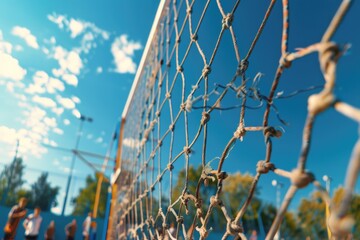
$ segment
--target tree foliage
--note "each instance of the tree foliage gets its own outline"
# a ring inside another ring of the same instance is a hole
[[[8,165],[5,166],[3,170],[0,174],[0,191],[1,203],[9,207],[17,203],[19,198],[24,192],[22,189],[22,187],[25,182],[23,179],[24,170],[25,166],[21,157],[17,157]]]
[[[325,203],[320,196],[320,192],[315,191],[310,199],[303,199],[300,204],[298,210],[298,220],[301,224],[301,228],[304,234],[312,239],[328,239],[327,233],[325,211]],[[360,223],[360,195],[354,194],[349,211],[355,220],[355,223]],[[334,192],[333,201],[335,207],[341,202],[344,192],[344,188],[339,188]],[[355,224],[354,230],[353,234],[355,239],[360,239],[360,228],[359,224]]]
[[[93,210],[94,204],[97,185],[98,180],[99,178],[99,174],[95,174],[95,177],[88,175],[86,179],[86,185],[84,188],[80,189],[79,195],[73,199],[74,207],[73,214],[76,215],[84,215]],[[105,181],[104,180],[101,187],[101,191],[98,209],[98,216],[100,217],[104,217],[106,209],[107,196],[108,192],[109,183]]]
[[[28,198],[29,202],[28,203],[28,207],[32,208],[36,207],[40,207],[43,211],[50,211],[50,210],[52,206],[56,206],[57,203],[56,198],[59,192],[59,188],[58,186],[54,187],[52,187],[50,183],[47,181],[48,173],[42,173],[39,177],[36,182],[31,185],[31,190],[29,191]]]

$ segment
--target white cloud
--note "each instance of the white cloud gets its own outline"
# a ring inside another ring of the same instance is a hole
[[[36,37],[33,35],[32,35],[30,30],[24,27],[16,26],[12,29],[12,34],[21,38],[24,39],[27,45],[35,49],[38,49],[39,47]]]
[[[80,118],[81,117],[81,113],[76,109],[73,109],[72,113],[76,118]]]
[[[69,85],[77,86],[78,84],[78,77],[77,79],[76,75],[72,74],[63,74],[62,77],[63,80]]]
[[[54,128],[53,130],[56,134],[63,135],[64,131],[62,129],[58,128]]]
[[[76,105],[75,104],[73,100],[69,98],[64,98],[60,96],[57,96],[56,98],[59,104],[63,106],[66,109],[74,109]]]
[[[103,138],[102,137],[98,137],[95,141],[97,143],[102,143],[103,142]]]
[[[43,87],[39,85],[34,84],[30,84],[26,90],[25,91],[26,93],[33,94],[38,93],[40,94],[45,93],[46,89]]]
[[[14,96],[21,101],[27,101],[27,97],[23,94],[15,94]]]
[[[17,138],[17,131],[15,129],[9,128],[5,126],[0,126],[0,142],[2,142],[10,144],[14,144],[16,142]]]
[[[54,128],[57,126],[57,123],[55,118],[53,118],[45,117],[44,119],[44,123],[48,126]]]
[[[55,14],[49,15],[47,16],[50,21],[58,25],[59,28],[62,29],[64,28],[64,24],[66,21],[66,19],[64,15],[60,15],[53,13]]]
[[[76,38],[82,36],[81,41],[81,46],[76,49],[82,52],[89,53],[90,49],[97,46],[96,41],[97,39],[104,40],[108,40],[110,36],[109,32],[106,31],[98,27],[93,23],[79,19],[69,18],[67,16],[54,13],[48,16],[48,19],[58,25],[59,29],[64,29],[70,33],[71,38]]]
[[[49,55],[50,51],[48,48],[44,47],[43,46],[42,50],[45,55]]]
[[[79,104],[81,102],[79,98],[75,96],[72,96],[71,99],[72,99],[74,103]]]
[[[6,90],[9,92],[14,93],[14,82],[8,82],[6,85]]]
[[[30,84],[26,90],[25,91],[30,94],[38,93],[40,94],[45,93],[45,91],[51,94],[53,94],[58,91],[63,91],[65,90],[65,86],[63,82],[58,79],[50,77],[49,77],[47,73],[43,71],[38,71],[34,73],[33,79],[34,83]]]
[[[53,214],[60,215],[62,212],[62,208],[58,207],[53,207],[52,206],[51,211]]]
[[[136,69],[136,65],[133,60],[132,58],[136,50],[140,50],[142,47],[140,43],[139,42],[129,41],[127,35],[122,35],[118,37],[117,37],[113,43],[112,44],[111,51],[113,55],[116,68],[114,70],[119,73],[135,73]]]
[[[123,145],[130,148],[138,148],[140,145],[140,141],[137,139],[129,138],[125,138],[123,141]]]
[[[55,93],[57,89],[59,91],[64,91],[65,89],[64,83],[59,80],[60,79],[52,78],[53,77],[49,78],[49,81],[47,85],[46,85],[48,93]]]
[[[53,44],[57,43],[56,42],[56,39],[53,35],[50,39],[50,43]]]
[[[23,51],[23,47],[20,45],[16,45],[14,48],[14,50],[18,52]]]
[[[0,52],[0,78],[10,79],[13,80],[18,81],[22,80],[25,76],[27,72],[26,70],[22,68],[19,64],[19,61],[10,55],[6,53],[2,52]]]
[[[51,98],[45,97],[41,97],[37,95],[35,95],[32,99],[32,101],[41,105],[48,108],[52,108],[56,107],[56,105],[55,100],[54,102]]]
[[[19,152],[20,154],[24,154],[28,155],[31,154],[37,157],[38,157],[47,152],[45,148],[38,144],[38,140],[41,139],[41,135],[25,129],[21,129],[17,130],[16,129],[5,126],[0,126],[0,142],[2,142],[11,145],[15,145],[18,138],[19,140],[20,138]]]
[[[4,41],[3,40],[3,35],[1,29],[0,32],[0,52],[5,52],[3,53],[11,54],[12,50],[12,46],[13,47],[11,43]]]
[[[96,72],[99,74],[103,72],[103,68],[99,66],[98,68],[97,66]]]
[[[63,120],[64,125],[70,125],[70,120],[66,119]]]
[[[69,27],[71,34],[71,38],[75,38],[76,37],[84,31],[84,27],[85,27],[83,23],[83,22],[76,20],[72,18],[72,19],[70,20]]]
[[[82,61],[78,53],[74,51],[72,51],[68,54],[67,59],[67,68],[70,72],[76,74],[77,76],[80,72],[80,70],[83,66],[83,65]]]
[[[67,50],[60,46],[56,46],[54,50],[54,56],[53,54],[54,59],[58,60],[60,67],[61,72],[55,72],[57,77],[65,73],[65,71],[69,71],[69,72],[77,75],[81,72],[80,71],[83,66],[82,60],[80,57],[79,53],[75,52],[77,51],[72,51],[68,52]]]
[[[64,108],[60,107],[58,108],[52,108],[52,112],[53,112],[57,115],[59,116],[60,115],[64,112]]]

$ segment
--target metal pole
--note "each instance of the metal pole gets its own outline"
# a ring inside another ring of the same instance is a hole
[[[281,191],[280,191],[283,185],[283,184],[273,179],[272,184],[276,189],[276,202],[277,212],[281,211],[280,210],[281,204]],[[274,239],[279,240],[281,239],[281,230],[280,232],[281,225],[280,225],[274,237]]]
[[[83,125],[85,120],[86,120],[90,122],[93,120],[91,118],[87,118],[83,115],[81,115],[80,119],[80,123],[77,134],[77,138],[75,146],[75,151],[73,154],[70,171],[67,183],[64,200],[63,204],[62,213],[61,215],[64,216],[65,214],[67,200],[69,192],[69,190],[73,173],[76,157],[77,154],[76,154],[80,141],[80,137],[81,139]]]

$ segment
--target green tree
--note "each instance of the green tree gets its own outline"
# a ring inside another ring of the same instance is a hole
[[[47,181],[48,173],[42,173],[39,177],[36,182],[31,185],[31,189],[28,194],[28,201],[29,199],[28,207],[30,208],[39,207],[44,211],[50,211],[51,207],[57,204],[56,199],[57,196],[59,192],[59,188],[58,186],[54,187],[52,187],[50,183]]]
[[[246,200],[250,191],[251,186],[254,178],[251,174],[247,173],[243,174],[237,171],[236,173],[229,175],[223,184],[223,190],[222,197],[226,206],[229,207],[231,217],[235,218],[240,209]],[[258,199],[259,191],[260,189],[256,188],[253,196],[251,202],[242,218],[242,222],[245,232],[252,230],[258,230],[259,228],[257,219],[259,210],[262,202]]]
[[[254,177],[248,173],[243,174],[238,172],[230,175],[223,181],[223,188],[220,197],[226,207],[228,214],[233,220],[247,198]],[[241,220],[245,231],[246,232],[253,230],[259,231],[259,210],[263,204],[258,197],[259,193],[259,189],[256,189],[251,202]],[[209,180],[206,186],[203,182],[199,190],[199,195],[202,200],[202,206],[203,214],[205,215],[210,203],[210,197],[216,193],[217,187],[217,181],[215,177],[213,180]],[[188,173],[188,185],[187,192],[195,196],[197,186],[202,173],[202,166],[195,168],[190,165]],[[217,231],[223,231],[225,228],[227,223],[220,208],[214,208],[208,224],[210,226]],[[179,172],[177,181],[173,189],[172,201],[175,201],[182,193],[186,179],[186,173],[184,169]],[[264,227],[266,232],[270,227],[273,219],[269,218],[276,215],[276,210],[273,206],[265,204],[261,216],[262,223],[269,225]],[[192,201],[189,201],[188,207],[189,209],[189,215],[183,214],[185,222],[192,222],[196,209]],[[265,213],[272,210],[273,214],[269,216]]]
[[[216,182],[210,180],[206,186],[202,184],[199,190],[199,194],[202,204],[202,210],[204,216],[207,210],[210,203],[210,196],[214,195],[216,191]],[[193,166],[190,166],[188,172],[187,193],[195,196],[197,187],[202,173],[202,165],[195,169]],[[186,173],[185,168],[179,172],[177,181],[173,189],[172,198],[172,202],[178,199],[181,195],[183,191],[185,185],[186,179]],[[196,208],[193,201],[188,201],[188,211],[185,211],[183,207],[181,215],[184,217],[184,223],[192,223],[196,213]],[[224,227],[224,222],[222,219],[220,210],[215,208],[211,217],[209,221],[209,226],[213,226],[214,229],[218,229]],[[173,209],[179,210],[179,202]],[[170,222],[174,222],[174,219],[170,219]],[[216,220],[217,224],[214,224]]]
[[[302,230],[305,236],[309,236],[312,239],[326,239],[327,237],[326,223],[325,214],[325,210],[326,206],[324,201],[322,200],[320,192],[315,191],[309,199],[302,199],[300,204],[298,208],[298,213],[297,217],[301,225]]]
[[[86,179],[86,185],[84,188],[80,189],[79,195],[73,199],[73,203],[75,204],[73,212],[74,215],[84,215],[86,214],[93,209],[94,205],[96,191],[98,179],[99,179],[99,175],[95,173],[95,177],[88,175]],[[98,209],[98,216],[100,217],[104,217],[106,209],[106,206],[109,183],[105,181],[103,181],[101,188],[100,199]]]
[[[320,196],[321,196],[319,192],[315,191],[310,199],[303,199],[300,204],[298,208],[298,216],[297,214],[298,221],[301,225],[302,230],[305,235],[311,237],[311,239],[328,239],[327,232],[326,224],[325,207],[326,207],[325,203]],[[360,194],[354,194],[349,211],[349,212],[354,218],[356,223],[360,222]],[[336,190],[332,199],[335,206],[341,202],[344,191],[343,187]],[[359,224],[355,224],[354,231],[354,239],[360,239],[360,228]]]
[[[25,166],[21,157],[16,157],[10,164],[5,166],[3,170],[0,174],[0,190],[1,204],[8,206],[12,206],[18,202],[19,194],[20,190],[21,190],[23,185],[25,182],[23,179],[23,174]]]

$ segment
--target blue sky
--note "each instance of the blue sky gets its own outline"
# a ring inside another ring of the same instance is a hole
[[[4,0],[0,4],[0,108],[2,113],[0,117],[0,163],[9,163],[14,153],[17,138],[21,138],[20,153],[28,167],[34,169],[26,174],[29,184],[40,174],[37,170],[50,171],[50,179],[53,184],[63,187],[59,200],[61,206],[65,183],[70,164],[71,154],[44,147],[41,143],[71,149],[75,144],[76,132],[80,122],[77,118],[80,113],[93,118],[93,123],[85,122],[79,149],[104,155],[123,108],[145,45],[157,8],[157,1],[51,1],[39,1],[35,2]],[[316,122],[308,167],[320,180],[322,175],[327,174],[333,178],[333,188],[343,183],[348,159],[357,137],[357,124],[331,110],[320,115]],[[339,98],[360,108],[360,87],[358,66],[360,61],[360,34],[352,28],[359,20],[359,5],[356,1],[333,40],[342,44],[351,43],[352,47],[339,63],[336,93]],[[330,0],[325,3],[321,1],[291,2],[289,50],[307,46],[320,40],[340,1]],[[295,167],[301,144],[301,133],[306,114],[306,99],[311,91],[285,100],[278,100],[276,104],[282,116],[290,125],[284,126],[285,132],[282,138],[274,141],[273,160],[278,167],[289,170]],[[250,59],[250,66],[247,74],[252,80],[259,71],[264,74],[259,86],[263,94],[267,94],[280,56],[281,8],[279,1],[275,7],[263,34]],[[278,89],[285,95],[293,91],[323,84],[323,80],[317,61],[317,56],[313,54],[294,63],[291,69],[286,70]],[[248,171],[254,174],[256,161],[264,157],[264,148],[261,133],[247,134],[243,143],[239,143],[224,166],[225,172]],[[237,33],[241,55],[244,56],[256,32],[267,6],[255,4],[251,1],[244,1],[239,6],[234,27]],[[210,159],[219,156],[238,122],[238,111],[227,112],[223,111],[214,114],[217,123],[222,123],[223,128],[214,127],[214,140],[209,139]],[[220,27],[218,23],[219,13],[210,9],[210,16],[205,23],[199,37],[205,52],[209,52],[213,44],[206,36],[216,36]],[[228,37],[219,58],[214,63],[213,69],[225,69],[234,59],[231,43]],[[262,198],[273,203],[276,194],[270,184],[273,177],[288,185],[288,181],[269,174],[262,177],[260,184],[263,190]],[[83,185],[83,179],[92,171],[78,159],[75,168],[76,176],[70,195]],[[263,111],[249,112],[248,125],[259,125]],[[221,78],[234,72],[213,71],[211,83],[221,83]],[[297,194],[295,204],[303,196],[307,196],[313,187],[309,187]],[[198,62],[185,62],[184,69],[196,69]],[[276,126],[282,126],[272,112],[271,122]],[[228,99],[223,103],[233,104],[234,100]],[[88,159],[93,162],[102,163],[97,159]],[[242,160],[237,161],[235,156],[239,156]]]
[[[144,3],[144,10],[139,10],[135,5],[112,1],[92,2],[74,2],[70,1],[50,2],[40,1],[36,4],[25,1],[1,1],[0,6],[1,21],[0,26],[0,96],[1,100],[0,135],[0,156],[2,164],[8,163],[13,156],[17,138],[20,138],[20,154],[24,159],[28,168],[26,177],[28,184],[33,182],[42,171],[50,171],[49,178],[53,185],[63,186],[60,196],[63,195],[72,156],[66,152],[44,147],[41,143],[69,149],[74,148],[77,129],[80,123],[77,118],[80,113],[95,119],[91,124],[85,121],[79,149],[85,151],[105,155],[126,99],[157,7],[156,4]],[[85,176],[93,171],[77,159],[75,167],[75,176],[70,194],[76,193],[78,187],[82,187]],[[86,158],[93,163],[102,164],[102,159]],[[138,14],[147,18],[142,20],[136,18]],[[59,197],[60,207],[63,198]]]

